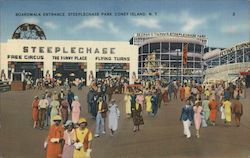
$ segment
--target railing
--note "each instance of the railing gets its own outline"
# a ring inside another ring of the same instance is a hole
[[[206,74],[220,73],[225,71],[234,70],[244,69],[248,69],[250,66],[250,62],[247,62],[243,63],[235,63],[223,65],[214,67],[214,68],[207,69],[205,72],[206,72]],[[242,71],[244,70],[240,70]]]
[[[212,68],[209,69],[205,71],[205,80],[215,80],[213,79],[222,80],[231,81],[238,77],[239,77],[239,73],[244,71],[248,71],[250,67],[250,62],[246,62],[244,63],[236,63],[224,65],[219,66]]]

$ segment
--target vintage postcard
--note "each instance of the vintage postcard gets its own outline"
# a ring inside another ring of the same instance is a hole
[[[0,158],[140,158],[250,158],[250,106],[250,31],[249,21],[250,0],[244,0],[70,0],[0,0],[0,154]]]

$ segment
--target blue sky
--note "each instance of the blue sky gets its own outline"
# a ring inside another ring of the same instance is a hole
[[[250,40],[249,23],[250,16],[249,9],[250,0],[49,0],[0,0],[1,15],[0,16],[1,42],[4,42],[11,38],[13,33],[18,26],[24,23],[34,23],[40,26],[44,31],[48,40],[96,40],[119,41],[128,41],[134,33],[143,32],[173,32],[188,33],[203,34],[207,36],[209,41],[208,45],[216,47],[230,47],[240,42]],[[17,13],[64,13],[66,16],[16,16]],[[99,13],[99,16],[68,16],[70,12],[79,13]],[[144,13],[146,16],[134,16],[129,13]],[[116,13],[128,13],[129,15],[125,16],[115,16]],[[107,12],[113,14],[108,16],[100,15]],[[151,17],[148,13],[152,13]]]

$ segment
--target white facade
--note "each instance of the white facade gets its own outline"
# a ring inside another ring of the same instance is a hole
[[[89,77],[91,70],[95,77],[96,71],[96,63],[129,63],[129,73],[130,83],[132,83],[132,73],[135,72],[137,76],[138,64],[138,46],[130,45],[129,42],[103,41],[68,41],[46,40],[8,40],[7,43],[1,43],[0,60],[0,69],[3,69],[7,76],[11,68],[7,66],[9,62],[39,62],[43,63],[43,76],[48,70],[51,76],[53,76],[53,62],[60,62],[87,63],[86,73]],[[91,83],[87,80],[87,86]]]

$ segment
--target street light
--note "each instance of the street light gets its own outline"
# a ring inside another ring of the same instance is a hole
[[[179,80],[179,55],[180,49],[175,49],[175,50],[177,54],[177,80]]]

